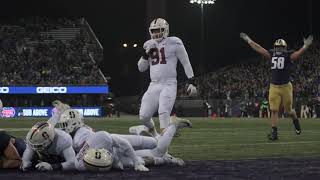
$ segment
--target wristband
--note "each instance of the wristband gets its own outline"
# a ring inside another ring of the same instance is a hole
[[[188,83],[193,85],[196,86],[195,84],[195,80],[193,76],[192,78],[190,78],[188,79]]]

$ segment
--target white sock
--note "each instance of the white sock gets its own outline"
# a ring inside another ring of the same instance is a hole
[[[156,148],[159,153],[160,153],[159,156],[161,157],[167,152],[168,148],[169,147],[172,140],[172,138],[173,138],[177,128],[176,127],[175,125],[171,125],[165,129],[163,134],[159,136],[158,140],[158,144]]]

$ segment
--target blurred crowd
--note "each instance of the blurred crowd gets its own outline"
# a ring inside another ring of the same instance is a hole
[[[63,18],[54,19],[35,17],[36,18],[20,19],[17,23],[18,25],[3,26],[0,30],[0,81],[3,86],[14,85],[71,85],[106,84],[103,78],[99,73],[99,69],[95,61],[92,61],[87,52],[83,50],[90,38],[82,34],[86,31],[82,29],[78,35],[73,39],[66,41],[59,40],[40,32],[44,32],[62,27],[82,27],[82,21]],[[27,43],[31,41],[34,43]]]
[[[271,75],[270,62],[260,58],[255,59],[251,59],[245,62],[228,66],[218,70],[196,78],[196,82],[198,89],[199,97],[206,99],[227,99],[227,95],[234,99],[235,98],[244,98],[246,95],[249,98],[262,97],[260,98],[267,97]],[[320,87],[318,87],[320,81],[319,77],[320,73],[318,70],[320,69],[320,44],[316,41],[298,61],[294,62],[291,69],[292,73],[291,79],[293,83],[295,97],[299,98],[300,97],[307,98],[315,96],[319,93]],[[179,96],[185,96],[185,91],[183,91],[184,86],[180,85],[178,92]]]
[[[12,19],[2,23],[0,27],[0,86],[13,86],[18,85],[33,86],[88,85],[103,85],[107,84],[106,80],[99,72],[98,64],[103,58],[103,54],[101,47],[97,46],[97,40],[93,38],[88,26],[83,18],[58,18],[36,17],[27,17],[29,18]],[[56,99],[60,100],[74,106],[101,106],[106,98],[106,95],[83,94],[79,95],[55,95],[49,94],[47,95],[0,95],[6,107],[7,106],[51,106],[51,102]],[[74,28],[75,32],[72,38],[61,39],[53,37],[51,31],[60,29],[62,28]]]

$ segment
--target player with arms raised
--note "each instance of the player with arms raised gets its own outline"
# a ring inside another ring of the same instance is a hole
[[[158,110],[161,131],[169,126],[170,116],[176,97],[177,89],[177,80],[176,78],[177,74],[176,69],[178,60],[180,61],[189,80],[188,91],[189,95],[194,96],[197,92],[194,82],[194,75],[192,67],[190,63],[189,58],[183,43],[178,37],[168,37],[169,33],[169,25],[165,19],[157,18],[150,23],[149,31],[151,39],[145,42],[143,47],[144,49],[143,54],[138,63],[138,68],[140,72],[143,72],[150,68],[150,74],[151,82],[142,99],[139,115],[140,119],[154,137],[158,135],[153,122],[152,117],[157,110]]]
[[[290,81],[290,66],[292,65],[292,61],[298,60],[301,56],[308,48],[312,43],[314,37],[310,35],[307,39],[304,39],[304,45],[299,50],[295,51],[291,51],[287,50],[287,44],[283,39],[279,39],[275,41],[273,50],[268,51],[258,44],[252,40],[248,35],[244,33],[240,33],[240,37],[249,44],[251,48],[260,54],[267,59],[271,61],[271,73],[272,75],[270,84],[269,95],[269,100],[271,113],[272,125],[272,129],[271,134],[267,137],[271,140],[278,140],[277,126],[278,122],[278,113],[281,105],[283,105],[285,112],[292,118],[296,133],[298,136],[301,132],[301,128],[295,110],[292,109],[293,95],[293,90],[292,85]]]

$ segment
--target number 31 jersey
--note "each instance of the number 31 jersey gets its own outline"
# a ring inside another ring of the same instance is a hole
[[[269,52],[271,55],[271,75],[272,73],[271,82],[272,84],[277,85],[287,84],[290,80],[291,70],[293,66],[290,56],[293,52],[294,51],[290,51],[276,52],[274,50],[270,50]]]
[[[176,83],[177,82],[176,78],[177,74],[176,70],[177,64],[178,59],[185,68],[188,66],[187,69],[191,69],[186,71],[187,76],[193,77],[193,73],[192,68],[190,63],[189,58],[182,41],[177,37],[168,37],[157,43],[157,48],[155,48],[150,50],[151,54],[149,57],[150,77],[152,82]],[[145,42],[144,47],[153,46],[151,44],[156,42],[153,40],[149,40]]]

